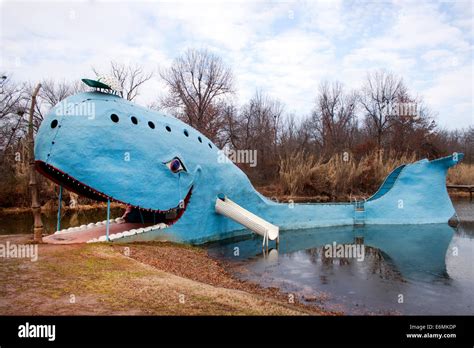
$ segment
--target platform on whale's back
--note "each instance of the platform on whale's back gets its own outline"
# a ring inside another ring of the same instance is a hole
[[[106,234],[106,225],[99,226],[85,229],[85,230],[69,232],[64,232],[53,234],[43,238],[44,243],[57,244],[66,244],[85,243],[90,240],[97,238]],[[109,235],[115,234],[133,229],[137,229],[149,226],[151,224],[135,223],[131,223],[123,222],[125,223],[111,224],[109,227]]]

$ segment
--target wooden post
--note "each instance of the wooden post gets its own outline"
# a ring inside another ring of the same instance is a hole
[[[35,242],[42,243],[43,227],[41,216],[41,206],[38,199],[38,192],[35,168],[34,145],[34,139],[33,116],[36,102],[36,98],[38,94],[42,84],[38,84],[33,92],[32,97],[29,113],[28,136],[28,145],[29,167],[29,185],[31,194],[32,202],[31,206],[34,219],[34,232],[33,236]]]

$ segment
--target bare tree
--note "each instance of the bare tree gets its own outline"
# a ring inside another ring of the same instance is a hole
[[[17,138],[24,136],[26,129],[25,127],[27,123],[23,116],[27,109],[28,97],[25,91],[25,84],[20,84],[16,83],[10,78],[3,74],[0,84],[0,146],[3,156],[11,144],[16,142]]]
[[[346,93],[341,83],[335,82],[331,84],[327,82],[323,82],[320,86],[315,108],[313,111],[309,124],[314,132],[314,138],[321,148],[323,154],[331,155],[335,152],[341,151],[351,146],[353,133],[357,126],[356,119],[356,104],[357,98],[354,92]]]
[[[41,82],[42,86],[35,105],[35,111],[33,120],[33,124],[35,131],[38,129],[46,114],[53,107],[61,101],[70,96],[77,93],[83,92],[87,90],[87,86],[80,81],[75,81],[71,82],[65,80],[57,82],[53,80],[45,80]],[[29,86],[28,89],[32,90],[33,86]]]
[[[122,88],[120,95],[124,98],[130,101],[134,100],[139,94],[140,89],[144,83],[150,80],[153,76],[153,72],[146,72],[142,66],[138,65],[127,65],[119,63],[112,61],[110,67],[109,74],[116,78]],[[92,68],[93,72],[98,76],[100,75],[97,69]]]
[[[282,120],[282,123],[280,127],[279,144],[279,149],[278,153],[281,158],[287,158],[294,155],[296,153],[314,153],[314,152],[310,143],[311,135],[307,120],[296,122],[295,115],[291,114]]]
[[[277,99],[273,99],[258,90],[248,103],[243,106],[240,112],[234,120],[229,137],[231,145],[234,149],[257,150],[259,178],[268,178],[277,174],[279,170],[276,168],[278,161],[278,140],[280,132],[281,120],[284,110],[283,106]]]
[[[440,157],[441,153],[434,144],[434,139],[436,127],[436,123],[434,120],[434,113],[424,102],[421,97],[412,97],[407,93],[398,100],[402,104],[413,105],[413,114],[406,112],[395,114],[389,119],[390,126],[388,129],[388,147],[398,153],[415,153],[421,157]]]
[[[237,120],[238,127],[231,136],[231,142],[234,147],[243,149],[254,148],[259,144],[263,142],[269,144],[273,147],[277,142],[278,130],[283,111],[283,105],[276,99],[272,99],[260,91],[257,91],[247,104],[243,106]]]
[[[54,80],[44,80],[42,83],[42,89],[39,96],[51,107],[55,105],[67,97],[76,93],[83,92],[87,90],[87,86],[80,81],[69,82],[64,80],[59,82],[55,82]]]
[[[382,147],[385,134],[390,127],[391,106],[403,97],[406,92],[406,88],[401,78],[383,70],[368,73],[366,82],[361,91],[359,97],[360,102],[364,110],[366,124],[370,133],[376,137],[379,149]]]
[[[12,79],[2,74],[2,78],[0,82],[0,120],[12,113],[17,113],[21,100],[25,98],[23,93],[24,89],[24,85],[15,83]]]
[[[169,94],[161,100],[162,107],[169,110],[177,117],[200,131],[213,140],[217,140],[224,127],[225,115],[224,109],[227,105],[225,97],[233,93],[233,75],[231,69],[225,66],[221,58],[205,50],[188,49],[181,57],[176,58],[170,68],[161,71],[160,76],[166,84],[169,90]]]

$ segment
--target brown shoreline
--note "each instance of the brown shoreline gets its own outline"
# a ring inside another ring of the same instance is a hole
[[[284,303],[289,304],[289,295],[292,295],[292,306],[299,308],[309,314],[340,315],[343,313],[337,312],[327,311],[315,305],[308,305],[298,301],[297,294],[288,294],[275,287],[263,287],[256,283],[250,281],[246,281],[236,278],[229,269],[236,267],[222,260],[217,260],[209,256],[207,250],[201,247],[180,245],[166,242],[149,242],[147,243],[135,243],[126,245],[130,248],[130,257],[157,268],[174,274],[179,276],[215,286],[252,293],[260,296],[273,298]],[[321,303],[324,301],[324,296],[318,297],[311,295],[310,302]],[[118,245],[114,245],[115,248],[125,248]]]
[[[263,288],[257,284],[236,279],[226,269],[225,263],[212,259],[204,248],[161,242],[117,244],[38,245],[39,260],[35,262],[25,259],[0,258],[3,284],[0,288],[0,314],[5,315],[225,315],[337,315],[343,313],[329,312],[314,305],[306,305],[299,302],[297,296],[292,297],[293,303],[289,300],[289,296],[275,288]],[[0,244],[12,243],[24,244],[29,242],[29,235],[0,236]],[[69,303],[73,294],[76,303]]]

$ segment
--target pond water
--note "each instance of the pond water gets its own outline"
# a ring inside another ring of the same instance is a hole
[[[107,218],[106,208],[102,208],[98,208],[81,210],[63,210],[61,218],[61,229],[77,226],[94,222],[106,220]],[[23,212],[25,213],[5,214],[0,215],[0,235],[17,234],[33,233],[33,215],[29,212]],[[44,228],[46,234],[50,234],[56,231],[57,223],[57,211],[50,211],[42,213],[42,220]],[[124,209],[119,207],[111,207],[110,218],[116,218],[123,215]]]
[[[242,279],[252,281],[266,287],[278,287],[289,294],[289,299],[294,298],[311,305],[316,305],[325,309],[339,311],[349,314],[470,314],[474,314],[474,203],[464,200],[454,201],[456,210],[463,222],[456,228],[451,228],[447,224],[321,228],[308,230],[285,231],[281,233],[279,247],[266,252],[262,250],[262,239],[257,237],[229,240],[208,245],[210,256],[227,261],[233,274]],[[341,250],[346,246],[351,246],[352,254],[331,254],[332,249]]]

